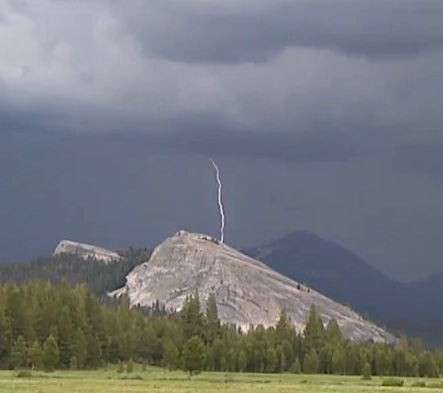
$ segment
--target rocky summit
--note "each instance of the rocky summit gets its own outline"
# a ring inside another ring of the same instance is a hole
[[[71,254],[76,255],[84,259],[92,258],[102,262],[107,263],[120,260],[121,259],[120,255],[112,251],[107,250],[99,247],[87,244],[75,242],[67,240],[62,240],[57,246],[53,254],[53,255],[66,254]]]
[[[132,306],[149,306],[158,300],[168,308],[180,309],[187,295],[198,291],[203,304],[212,291],[215,295],[221,322],[235,324],[245,330],[251,325],[264,325],[265,327],[275,325],[279,317],[281,310],[285,310],[298,330],[303,330],[311,305],[315,305],[325,324],[331,317],[336,319],[344,336],[350,339],[360,341],[391,342],[395,340],[394,336],[372,323],[365,320],[353,310],[326,297],[312,289],[282,275],[271,269],[261,262],[253,259],[207,235],[197,234],[180,231],[174,236],[167,239],[155,249],[149,261],[138,266],[126,276],[126,286],[110,294],[114,296],[127,295]]]

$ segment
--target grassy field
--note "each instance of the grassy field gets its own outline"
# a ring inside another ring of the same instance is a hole
[[[0,371],[0,393],[7,393],[127,393],[145,393],[149,392],[162,393],[204,393],[227,392],[253,393],[257,392],[270,393],[308,392],[312,393],[331,392],[375,393],[380,392],[408,392],[443,391],[443,388],[434,388],[442,383],[439,379],[430,380],[420,379],[430,387],[422,388],[411,387],[417,379],[405,379],[404,387],[381,387],[382,378],[374,378],[370,381],[363,381],[358,377],[295,375],[287,374],[283,375],[204,373],[190,379],[184,372],[169,372],[159,369],[151,368],[143,372],[136,369],[132,374],[118,374],[115,370],[101,371],[76,371],[48,373],[33,373],[31,378],[17,378],[17,372],[7,371]]]

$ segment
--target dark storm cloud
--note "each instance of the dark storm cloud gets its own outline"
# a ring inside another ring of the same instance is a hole
[[[344,136],[329,129],[325,133],[317,130],[299,135],[292,133],[276,132],[272,134],[262,133],[227,131],[221,128],[217,133],[212,129],[212,133],[191,131],[186,133],[165,134],[153,136],[146,138],[165,149],[173,148],[179,151],[186,151],[208,156],[244,157],[268,159],[304,163],[313,161],[325,162],[345,161],[364,151],[360,147]]]
[[[290,132],[275,132],[271,134],[259,132],[231,130],[219,124],[213,119],[206,119],[207,123],[201,118],[181,122],[179,127],[174,121],[171,125],[166,123],[151,125],[157,130],[149,133],[137,132],[122,134],[120,130],[116,132],[107,132],[105,137],[101,132],[81,134],[74,133],[66,128],[62,133],[58,126],[53,127],[45,123],[39,114],[23,116],[19,114],[15,117],[10,113],[0,114],[0,132],[4,143],[11,139],[44,143],[58,143],[70,141],[77,143],[99,143],[99,139],[121,143],[123,148],[131,149],[137,146],[143,145],[145,150],[152,152],[187,154],[191,153],[208,157],[214,156],[227,157],[245,157],[257,159],[265,159],[303,163],[312,162],[331,162],[346,161],[357,155],[368,153],[368,148],[338,131],[330,128],[310,130],[301,134]]]
[[[29,131],[0,133],[0,217],[0,261],[28,259],[40,254],[49,254],[62,237],[118,249],[127,246],[152,246],[181,228],[218,235],[218,212],[216,204],[216,187],[207,154],[186,153],[182,150],[160,149],[149,136],[51,133]],[[379,157],[353,158],[326,164],[249,158],[241,155],[224,157],[217,155],[215,159],[222,169],[228,218],[227,241],[240,248],[269,242],[295,229],[309,230],[350,248],[387,273],[400,278],[409,279],[442,269],[438,257],[441,248],[443,188],[426,178],[393,171],[385,159]]]
[[[412,56],[424,51],[441,48],[443,44],[443,2],[436,0],[413,1],[409,0],[346,0],[316,1],[306,0],[246,1],[234,3],[191,1],[155,0],[150,2],[138,1],[135,8],[125,6],[130,29],[137,33],[148,56],[156,55],[176,61],[216,62],[264,61],[288,47],[308,47],[332,50],[348,54],[379,59]]]
[[[110,247],[129,245],[152,245],[181,228],[217,234],[218,221],[212,171],[207,158],[213,156],[221,166],[226,187],[229,242],[240,247],[265,243],[294,229],[308,229],[351,248],[388,273],[407,279],[439,269],[437,257],[441,243],[443,189],[435,176],[423,176],[423,172],[438,175],[442,165],[439,146],[443,146],[443,45],[443,2],[439,0],[162,0],[118,2],[113,0],[0,0],[0,215],[0,258],[19,259],[49,252],[62,236]]]
[[[0,39],[3,55],[0,59],[0,100],[1,124],[10,129],[26,127],[64,131],[141,133],[191,146],[195,150],[215,147],[241,154],[288,158],[292,157],[291,148],[297,146],[297,156],[329,160],[348,156],[355,144],[381,145],[398,138],[406,142],[426,125],[436,135],[443,121],[443,114],[439,107],[443,92],[443,52],[439,49],[443,28],[441,23],[443,3],[438,1],[348,0],[317,1],[255,0],[233,1],[173,0],[135,1],[122,5],[113,1],[103,0],[75,2],[46,0],[20,2],[8,1],[0,6],[4,19]],[[237,62],[246,59],[261,59],[258,63]],[[347,56],[351,52],[362,56]]]
[[[403,171],[410,171],[424,173],[440,179],[443,179],[443,144],[427,145],[429,144],[419,144],[415,145],[404,145],[396,147],[394,158],[394,164],[397,169]]]

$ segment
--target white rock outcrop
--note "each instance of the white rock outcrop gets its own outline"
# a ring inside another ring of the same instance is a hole
[[[149,261],[138,266],[131,271],[126,278],[126,285],[109,295],[118,296],[127,295],[132,306],[149,306],[157,300],[169,307],[179,311],[186,296],[197,291],[203,304],[211,292],[215,293],[220,319],[225,323],[233,323],[245,330],[252,324],[268,326],[275,325],[283,308],[287,312],[298,330],[303,330],[311,305],[315,305],[325,324],[331,317],[336,319],[343,333],[347,338],[360,341],[391,342],[395,341],[394,336],[372,323],[365,320],[350,308],[335,302],[312,289],[304,286],[274,271],[262,263],[247,256],[207,235],[195,234],[180,231],[174,236],[167,239],[155,249]]]
[[[112,251],[92,245],[70,241],[68,240],[62,240],[57,246],[53,254],[53,256],[66,253],[76,255],[84,259],[93,258],[99,261],[106,263],[117,261],[121,259],[120,255]]]

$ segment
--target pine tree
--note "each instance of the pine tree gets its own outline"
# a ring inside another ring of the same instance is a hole
[[[178,365],[179,353],[177,347],[171,339],[167,339],[164,343],[163,348],[163,357],[162,362],[163,366],[168,368],[170,370],[176,369]]]
[[[418,362],[419,372],[420,377],[426,377],[433,378],[438,377],[438,371],[436,363],[431,353],[427,351],[420,355]]]
[[[124,359],[128,360],[134,356],[134,344],[135,338],[129,331],[125,334],[123,334],[122,345],[122,352]]]
[[[410,350],[415,356],[419,356],[424,350],[424,346],[422,340],[418,338],[413,338],[411,341],[410,346]]]
[[[279,371],[282,373],[287,370],[286,369],[287,365],[285,353],[283,350],[281,350],[280,357]]]
[[[43,349],[43,363],[45,370],[49,371],[53,371],[59,366],[59,362],[60,356],[59,349],[56,341],[53,336],[49,336],[47,340],[45,341]]]
[[[76,370],[78,367],[77,357],[74,355],[72,355],[70,359],[69,366],[70,369],[72,370]]]
[[[285,339],[282,343],[282,348],[285,358],[287,367],[293,364],[294,360],[294,353],[293,348],[290,342],[286,340]]]
[[[380,347],[376,349],[375,356],[375,369],[376,375],[381,376],[383,376],[390,375],[391,371],[390,369],[389,348],[384,347]]]
[[[54,324],[55,325],[52,325],[50,329],[50,333],[49,335],[51,336],[57,341],[59,337],[58,327]]]
[[[247,364],[247,357],[246,353],[243,349],[241,350],[240,351],[238,357],[238,369],[240,372],[244,372],[246,370]]]
[[[368,347],[367,347],[363,345],[359,345],[357,346],[358,350],[358,354],[357,358],[358,358],[357,366],[358,374],[362,376],[363,369],[366,363],[369,363],[371,367],[371,375],[373,371],[372,366],[372,356],[371,352]]]
[[[223,342],[221,338],[217,338],[213,344],[212,347],[212,354],[214,366],[215,370],[222,370],[221,363],[221,358],[225,356],[226,346],[224,342]]]
[[[142,327],[139,332],[139,339],[135,350],[136,354],[140,359],[144,359],[150,362],[153,362],[157,344],[159,340],[153,327],[150,323],[149,325]]]
[[[406,336],[405,335],[401,335],[399,339],[397,341],[395,346],[395,350],[407,352],[409,349],[409,344]]]
[[[26,366],[27,353],[25,340],[24,340],[23,336],[19,336],[15,342],[12,348],[11,355],[11,364],[14,369],[24,367]]]
[[[32,345],[29,351],[29,359],[33,369],[41,369],[43,366],[43,351],[40,344],[37,340],[35,340]]]
[[[357,351],[355,345],[356,344],[351,343],[353,344],[347,345],[345,352],[345,374],[348,375],[355,375],[359,373],[359,370],[357,373],[358,367],[358,360]]]
[[[331,345],[327,344],[320,349],[318,354],[319,360],[319,365],[318,372],[328,374],[332,373],[332,359],[333,349]]]
[[[228,371],[228,363],[225,356],[222,356],[220,359],[220,371]]]
[[[334,350],[332,354],[332,372],[333,374],[342,375],[344,372],[345,364],[344,355],[342,349],[337,345]]]
[[[228,365],[228,370],[232,372],[237,371],[238,363],[238,355],[236,350],[233,346],[229,351],[228,356],[228,361],[227,359]]]
[[[327,342],[334,345],[337,344],[341,344],[343,337],[339,326],[336,320],[337,319],[331,318],[328,322],[326,329],[326,338]]]
[[[10,316],[6,316],[3,321],[2,327],[3,329],[2,348],[3,346],[3,355],[5,358],[9,358],[11,354],[11,352],[14,342],[12,330],[12,325]]]
[[[198,292],[197,291],[194,295],[190,295],[186,298],[181,311],[181,317],[183,326],[183,330],[185,341],[194,336],[203,337],[203,317],[200,310],[200,304]]]
[[[303,369],[304,373],[309,374],[315,374],[318,372],[319,366],[319,358],[316,351],[312,348],[306,355],[304,359],[303,365]]]
[[[184,366],[186,371],[188,371],[191,376],[197,374],[201,371],[203,367],[204,355],[204,346],[203,342],[199,336],[194,336],[189,339],[186,344],[183,351]]]
[[[266,353],[266,372],[271,373],[275,372],[277,370],[278,360],[277,354],[275,350],[272,348],[268,348],[267,352]]]
[[[295,331],[291,319],[284,310],[281,310],[280,316],[275,328],[276,337],[278,343],[282,343],[284,341],[291,342],[295,335]]]
[[[25,287],[6,286],[6,308],[11,322],[12,334],[15,339],[21,336],[26,340],[30,338],[31,328],[31,316],[29,304],[26,300],[24,292]]]
[[[398,376],[407,376],[408,372],[407,357],[407,351],[402,344],[397,344],[396,348],[393,352],[393,358],[394,374]]]
[[[300,374],[301,372],[301,366],[300,361],[298,357],[297,356],[292,366],[290,371],[295,374]]]
[[[407,359],[408,375],[409,376],[418,377],[419,375],[419,365],[418,358],[412,353],[408,353]],[[439,373],[438,368],[436,371],[436,375],[440,374]]]
[[[5,316],[3,310],[0,310],[0,360],[4,358],[6,356],[5,333]],[[0,298],[1,300],[1,296]]]
[[[86,339],[81,328],[79,327],[76,332],[75,335],[75,340],[74,352],[77,360],[77,364],[78,368],[82,368],[86,365],[87,351],[87,344]]]
[[[214,361],[213,352],[212,348],[207,348],[205,352],[205,356],[204,365],[205,365],[204,369],[208,371],[213,371],[215,370],[215,366]]]
[[[87,349],[88,354],[87,357],[87,361],[89,365],[90,366],[94,369],[97,369],[101,364],[102,356],[102,352],[100,343],[99,339],[97,335],[90,335],[89,337]]]
[[[212,344],[216,338],[220,335],[221,331],[221,324],[218,316],[218,312],[215,295],[214,293],[211,293],[208,298],[206,305],[205,321],[205,325],[206,335],[205,333],[206,341],[210,344]]]
[[[70,360],[74,347],[74,338],[75,340],[73,329],[71,317],[68,307],[65,306],[62,311],[59,321],[58,326],[59,337],[58,342],[60,354],[60,364],[63,366],[69,366]]]
[[[311,349],[320,350],[324,342],[324,328],[322,320],[316,309],[314,305],[312,305],[309,312],[304,332],[304,345],[309,352]]]

